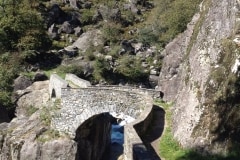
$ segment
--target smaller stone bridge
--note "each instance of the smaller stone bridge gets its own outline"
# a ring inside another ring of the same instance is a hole
[[[152,90],[143,90],[135,88],[114,86],[108,87],[99,87],[77,88],[73,88],[67,87],[68,85],[56,75],[52,75],[55,77],[50,78],[49,90],[51,94],[55,90],[57,98],[61,97],[61,108],[53,117],[51,122],[51,126],[58,131],[63,132],[69,134],[71,138],[74,138],[77,130],[79,126],[89,119],[95,115],[108,112],[122,113],[126,115],[130,116],[136,119],[135,121],[131,123],[124,126],[124,154],[125,160],[129,160],[133,159],[133,146],[137,144],[143,144],[143,143],[137,132],[134,127],[136,125],[140,123],[144,122],[141,131],[141,133],[145,132],[150,124],[151,118],[146,121],[146,118],[149,117],[151,111],[153,106],[153,97],[160,93]],[[51,80],[58,81],[60,82],[51,82]]]

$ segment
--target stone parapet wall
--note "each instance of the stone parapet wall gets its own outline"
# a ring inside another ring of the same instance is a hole
[[[133,87],[127,86],[123,86],[111,85],[107,85],[105,86],[94,86],[93,88],[105,89],[118,90],[130,92],[134,92],[140,94],[147,94],[153,98],[161,98],[161,94],[162,92],[157,90],[144,88]]]
[[[150,97],[148,97],[145,102],[145,108],[144,110],[138,118],[133,122],[124,126],[124,159],[127,160],[133,160],[136,155],[144,154],[145,155],[144,158],[140,159],[139,158],[137,159],[141,160],[145,158],[151,159],[151,157],[143,152],[147,152],[146,146],[144,144],[141,138],[138,133],[139,131],[135,129],[135,126],[139,124],[139,123],[143,123],[142,129],[145,131],[146,128],[148,128],[150,123],[149,122],[153,119],[148,119],[147,121],[147,117],[151,114],[152,108],[152,101]],[[147,123],[144,123],[145,122]],[[140,148],[142,149],[139,149]]]
[[[66,73],[65,79],[66,81],[70,81],[71,82],[75,85],[80,88],[86,88],[92,85],[91,84],[89,81],[88,81],[80,78],[73,74],[68,73],[67,75]]]

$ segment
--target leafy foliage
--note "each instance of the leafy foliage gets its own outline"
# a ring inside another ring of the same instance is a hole
[[[141,63],[136,57],[129,55],[125,55],[119,59],[119,63],[120,65],[116,67],[117,73],[121,75],[127,80],[133,82],[143,82],[147,80],[148,74],[141,65]]]
[[[12,104],[11,99],[11,93],[13,89],[12,85],[13,81],[13,80],[17,75],[19,71],[19,68],[18,59],[14,59],[14,57],[8,53],[6,53],[0,56],[0,67],[1,65],[0,72],[0,105],[2,106],[11,107]]]
[[[32,50],[46,50],[51,45],[51,41],[49,40],[45,30],[44,24],[41,15],[37,12],[36,7],[39,1],[35,0],[0,0],[0,54],[1,58],[0,63],[0,101],[1,105],[9,107],[12,106],[11,101],[11,96],[13,79],[16,77],[19,72],[19,66],[22,61],[21,59],[30,55],[25,53],[32,53]]]
[[[170,41],[178,34],[182,32],[186,29],[187,25],[191,20],[194,14],[197,10],[201,0],[171,0],[167,1],[163,0],[158,0],[160,1],[155,1],[156,5],[156,7],[149,17],[148,16],[149,25],[147,25],[140,30],[140,40],[144,42],[153,43],[161,43],[162,46],[164,46]]]
[[[116,43],[119,39],[120,37],[119,36],[122,31],[121,30],[121,26],[120,24],[116,24],[113,22],[109,22],[104,24],[102,29],[103,31],[104,38],[111,43]]]
[[[108,77],[109,76],[112,74],[112,70],[110,64],[106,61],[104,60],[106,59],[99,57],[101,58],[97,58],[95,63],[94,65],[94,69],[93,76],[96,81],[101,81],[99,80],[105,79],[105,81]]]
[[[1,35],[0,42],[0,47],[2,51],[13,50],[33,50],[33,49],[37,50],[46,48],[50,47],[50,41],[47,36],[45,32],[44,24],[42,18],[35,8],[34,8],[36,1],[24,0],[17,1],[15,0],[8,0],[10,1],[1,0],[0,3],[1,8],[0,13],[0,29],[1,27],[0,34]]]

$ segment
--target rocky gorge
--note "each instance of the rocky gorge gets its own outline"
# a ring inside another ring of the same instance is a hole
[[[153,158],[147,158],[159,160],[159,138],[163,132],[165,112],[156,106],[140,122],[133,125],[134,130],[128,127],[121,129],[111,128],[111,124],[116,124],[117,120],[113,113],[107,114],[95,114],[78,126],[78,117],[70,114],[81,114],[81,110],[72,111],[66,119],[71,119],[71,125],[55,115],[70,113],[69,109],[75,102],[88,103],[83,98],[92,96],[88,102],[94,104],[92,113],[98,113],[96,106],[101,106],[100,102],[110,105],[116,104],[123,107],[132,101],[126,98],[135,95],[131,93],[117,91],[120,87],[123,90],[132,88],[132,81],[137,89],[146,87],[154,89],[164,101],[173,103],[171,121],[173,136],[182,148],[191,149],[205,155],[215,155],[227,156],[234,153],[233,159],[239,158],[239,104],[240,89],[239,68],[239,10],[240,2],[236,0],[203,0],[199,7],[199,11],[193,17],[186,30],[175,38],[163,48],[151,43],[145,43],[146,37],[135,38],[143,33],[143,29],[134,26],[141,26],[146,15],[153,13],[156,1],[108,1],[98,4],[83,0],[56,1],[50,0],[39,5],[39,9],[45,18],[48,34],[56,47],[46,52],[38,51],[31,54],[31,60],[27,58],[28,65],[24,69],[29,73],[34,73],[34,77],[22,75],[15,79],[12,100],[16,104],[15,117],[8,115],[7,110],[0,106],[0,160],[46,160],[63,159],[71,160],[76,159],[92,160],[111,159],[105,154],[111,142],[111,130],[117,130],[116,136],[123,137],[118,133],[137,133],[130,142],[134,142],[135,138],[144,144],[135,144],[135,152],[144,154],[133,154],[124,160],[140,160],[149,156]],[[90,81],[80,81],[87,87],[98,87],[104,85],[106,88],[97,91],[93,88],[79,91],[75,100],[70,91],[76,86],[72,83],[64,83],[64,89],[48,91],[50,78],[42,71],[47,68],[53,69],[54,73],[60,73],[64,70],[75,73],[79,76]],[[53,127],[53,123],[60,123],[66,128],[74,129],[74,136],[60,129]],[[63,107],[64,102],[60,98],[58,92],[66,93],[67,99],[73,99],[74,103],[70,103]],[[124,110],[138,116],[143,110],[132,111],[130,107]],[[143,98],[132,98],[145,107]],[[118,152],[114,159],[123,159],[124,155]],[[151,36],[158,35],[152,24]],[[118,142],[122,140],[112,134],[112,138]],[[140,71],[127,72],[133,68],[140,68]],[[146,151],[150,148],[155,155],[149,155]],[[158,131],[156,138],[151,131]],[[130,77],[134,73],[140,73],[140,75]],[[105,86],[107,84],[114,84],[118,86]],[[113,89],[115,97],[110,94]],[[118,104],[114,99],[120,99]],[[127,71],[121,66],[128,67]],[[54,96],[56,101],[50,100]],[[55,70],[57,65],[62,66]],[[96,67],[102,67],[100,71]],[[126,101],[120,103],[121,99]]]

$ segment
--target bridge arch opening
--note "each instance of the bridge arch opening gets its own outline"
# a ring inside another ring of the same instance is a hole
[[[77,128],[74,140],[77,142],[77,147],[76,160],[113,160],[118,159],[123,153],[124,147],[123,149],[124,139],[124,125],[131,122],[135,119],[122,113],[118,114],[114,113],[105,112],[103,113],[97,114],[91,117],[86,120]]]
[[[109,149],[111,142],[111,124],[115,121],[116,121],[114,117],[112,117],[109,113],[105,112],[107,113],[103,113],[95,115],[91,117],[85,121],[77,128],[74,140],[77,142],[77,151],[75,160],[104,160],[105,158],[104,159],[105,154]]]

